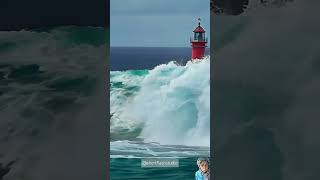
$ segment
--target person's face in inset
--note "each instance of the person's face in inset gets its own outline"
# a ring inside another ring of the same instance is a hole
[[[200,170],[203,172],[207,172],[208,170],[208,163],[205,161],[204,161],[200,163]]]

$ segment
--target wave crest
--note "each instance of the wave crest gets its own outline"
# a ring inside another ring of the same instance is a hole
[[[111,118],[111,136],[118,137],[114,134],[118,134],[125,132],[127,138],[131,132],[136,137],[141,138],[146,142],[156,142],[160,144],[202,146],[210,146],[210,63],[210,56],[197,63],[188,62],[184,67],[172,62],[160,65],[149,71],[144,71],[144,73],[134,73],[135,71],[111,72],[111,84],[122,82],[122,86],[115,87],[111,87],[111,113],[113,114]],[[136,132],[139,128],[139,133]]]

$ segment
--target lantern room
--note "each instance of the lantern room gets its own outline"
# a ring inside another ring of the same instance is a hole
[[[194,36],[193,40],[196,41],[206,41],[205,36],[205,31],[201,26],[199,21],[198,26],[199,27],[195,27],[197,28],[192,32],[194,32]]]

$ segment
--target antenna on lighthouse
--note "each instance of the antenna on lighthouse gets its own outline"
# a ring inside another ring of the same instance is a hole
[[[198,20],[198,24],[200,27],[201,18],[199,16]]]

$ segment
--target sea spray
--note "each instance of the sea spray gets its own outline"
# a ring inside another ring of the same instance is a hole
[[[161,144],[174,145],[203,146],[209,146],[210,140],[210,57],[208,56],[200,62],[194,63],[190,61],[184,66],[178,65],[173,62],[166,64],[159,65],[152,70],[138,71],[133,70],[120,72],[111,72],[111,89],[110,93],[111,115],[111,128],[110,126],[112,140],[116,140],[126,138],[140,138],[147,142],[156,142]]]

